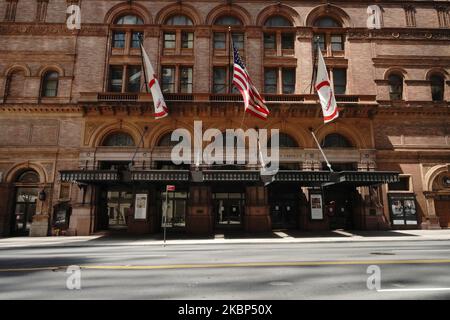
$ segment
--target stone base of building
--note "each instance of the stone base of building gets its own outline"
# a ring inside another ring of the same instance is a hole
[[[48,236],[49,224],[49,219],[48,215],[35,215],[33,218],[32,225],[31,223],[29,236],[32,237],[43,237]]]

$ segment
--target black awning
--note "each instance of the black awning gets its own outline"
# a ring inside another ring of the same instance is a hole
[[[348,184],[356,186],[364,186],[396,182],[399,182],[399,173],[395,172],[373,171],[346,171],[340,172],[318,171],[282,170],[278,171],[272,178],[262,177],[259,170],[206,170],[200,171],[178,170],[151,170],[129,171],[82,170],[72,170],[70,171],[61,171],[60,174],[61,181],[68,182],[91,183],[120,182],[219,182],[247,182],[251,183],[264,182],[268,181],[282,183],[295,183],[300,185],[309,186],[313,185],[318,186],[323,185]]]

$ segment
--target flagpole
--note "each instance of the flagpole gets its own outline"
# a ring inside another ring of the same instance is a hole
[[[233,43],[231,31],[231,26],[228,26],[229,44],[228,69],[229,72],[228,77],[229,82],[228,83],[229,87],[228,88],[228,93],[231,94],[232,92],[232,73],[231,56],[233,53]]]
[[[310,87],[310,94],[313,94],[314,82],[315,77],[317,72],[317,58],[318,40],[319,39],[318,37],[314,39],[313,44],[313,67],[311,80]]]
[[[321,153],[323,157],[326,162],[328,169],[329,167],[330,172],[334,172],[331,165],[322,148],[312,128],[310,128],[310,131]]]
[[[148,79],[146,74],[146,70],[144,61],[143,52],[142,53],[143,47],[143,35],[141,32],[139,35],[140,49],[141,53],[142,69],[144,74],[144,78],[145,84],[146,92],[149,93],[148,83]]]

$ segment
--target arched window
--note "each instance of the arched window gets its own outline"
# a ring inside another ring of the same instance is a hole
[[[242,21],[238,18],[233,16],[228,16],[222,16],[216,19],[214,24],[216,25],[229,26],[239,26],[243,25]]]
[[[41,96],[44,97],[56,97],[58,92],[58,82],[59,76],[57,72],[53,71],[48,71],[44,74],[42,82],[42,89]]]
[[[334,19],[330,17],[321,17],[314,22],[314,26],[316,27],[325,28],[331,28],[342,27],[342,25]]]
[[[23,95],[24,86],[25,82],[25,72],[21,69],[13,71],[8,75],[7,80],[6,93],[6,97],[22,97]]]
[[[40,182],[39,176],[37,172],[33,170],[26,170],[18,175],[16,179],[16,182],[19,183],[26,183],[35,184]]]
[[[113,147],[130,147],[135,146],[135,144],[134,140],[129,134],[122,132],[117,132],[109,135],[105,138],[102,144],[102,146]]]
[[[292,27],[292,23],[287,19],[282,16],[272,16],[267,19],[264,25],[267,27]]]
[[[279,147],[282,148],[298,148],[299,146],[297,142],[294,138],[289,135],[285,133],[279,133]],[[271,147],[271,139],[269,139],[268,142],[268,147]]]
[[[444,79],[442,76],[438,75],[433,75],[430,77],[432,100],[435,101],[443,101],[444,97]]]
[[[144,24],[143,19],[135,15],[129,14],[128,14],[120,17],[115,20],[115,24],[120,25],[140,25]]]
[[[193,21],[188,17],[184,15],[174,15],[170,17],[165,21],[166,26],[167,25],[182,26],[191,26],[193,25]]]
[[[399,75],[395,74],[391,74],[388,78],[389,90],[390,100],[402,100],[403,98],[403,77]]]
[[[178,141],[172,141],[171,138],[172,134],[171,132],[163,135],[159,140],[157,144],[158,146],[163,147],[171,147],[176,145],[177,143],[178,145]]]
[[[331,133],[333,134],[329,134],[323,139],[322,144],[321,143],[322,148],[351,148],[352,146],[351,142],[348,139],[341,135],[337,133]]]

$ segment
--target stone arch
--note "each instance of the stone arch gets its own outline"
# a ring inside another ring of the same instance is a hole
[[[447,80],[449,75],[449,74],[445,69],[437,67],[434,67],[427,71],[426,75],[425,76],[425,80],[430,80],[430,77],[434,75],[437,75],[443,77],[444,80]]]
[[[162,137],[166,134],[170,133],[174,130],[179,128],[188,130],[190,133],[192,137],[194,130],[193,126],[185,123],[184,122],[176,121],[176,122],[169,125],[165,124],[160,124],[152,128],[148,135],[150,138],[149,140],[145,142],[146,147],[149,148],[153,149],[153,148],[158,146],[158,143]]]
[[[43,75],[49,71],[55,71],[57,72],[59,77],[63,77],[65,76],[65,72],[63,68],[57,64],[52,64],[50,65],[46,65],[41,67],[38,71],[37,75],[41,78],[43,77]]]
[[[124,132],[128,134],[132,137],[134,141],[136,146],[137,146],[141,138],[143,131],[141,128],[134,124],[127,122],[119,121],[121,122],[117,122],[108,124],[101,126],[95,130],[89,138],[89,147],[97,147],[101,146],[105,138],[111,134],[115,132]]]
[[[235,4],[224,4],[216,7],[211,10],[206,18],[206,24],[213,25],[216,19],[224,15],[230,15],[235,16],[241,20],[244,26],[251,25],[252,21],[251,16],[247,10],[240,6]]]
[[[370,143],[366,143],[357,129],[342,124],[334,123],[334,125],[329,125],[321,127],[316,134],[317,140],[321,143],[325,137],[329,134],[336,133],[341,135],[347,139],[351,143],[354,148],[359,149],[367,149]]]
[[[297,143],[300,149],[301,148],[307,148],[309,147],[308,140],[308,133],[304,128],[295,126],[291,124],[278,121],[280,122],[275,122],[267,125],[263,128],[270,130],[271,129],[279,129],[279,133],[284,133],[292,137]],[[270,134],[270,132],[269,131],[268,134],[268,138]]]
[[[384,80],[388,80],[389,76],[393,74],[399,75],[403,77],[404,80],[408,80],[408,75],[407,71],[403,68],[395,66],[387,69],[384,73],[383,78]]]
[[[265,7],[258,15],[256,19],[256,24],[259,26],[264,26],[266,20],[272,16],[278,15],[283,17],[287,19],[292,23],[294,27],[303,25],[300,16],[297,11],[293,8],[289,6],[284,4],[278,3],[278,4]]]
[[[20,163],[16,164],[7,171],[5,181],[8,183],[14,183],[19,175],[24,172],[28,170],[33,170],[38,174],[40,181],[40,183],[47,183],[49,180],[48,175],[46,171],[40,164],[36,163],[28,162],[23,162],[25,163]]]
[[[319,18],[324,16],[328,16],[336,20],[341,23],[342,27],[349,28],[353,27],[353,25],[349,15],[342,9],[334,5],[330,4],[322,5],[313,8],[308,14],[306,20],[305,25],[310,27],[314,26],[314,22]]]
[[[142,18],[145,24],[152,24],[153,21],[151,13],[142,5],[135,2],[131,3],[120,3],[112,7],[106,14],[104,19],[104,23],[109,25],[114,23],[115,19],[122,15],[127,14],[133,14],[137,15]]]
[[[164,24],[167,19],[172,16],[178,14],[185,15],[191,19],[194,25],[199,25],[204,24],[200,14],[194,7],[190,5],[185,3],[180,2],[178,3],[169,5],[161,9],[158,13],[155,18],[155,23],[159,25]]]
[[[7,77],[12,73],[17,71],[20,70],[24,71],[26,77],[30,77],[31,76],[31,72],[29,68],[26,64],[12,64],[14,65],[10,65],[4,72],[4,76]]]
[[[450,163],[446,163],[448,164],[441,165],[437,165],[433,167],[425,174],[424,181],[423,189],[425,192],[429,192],[433,191],[433,184],[436,178],[437,177],[441,174],[446,172],[450,172]]]

